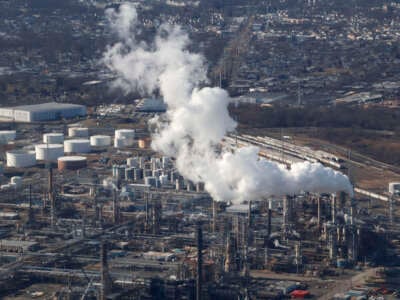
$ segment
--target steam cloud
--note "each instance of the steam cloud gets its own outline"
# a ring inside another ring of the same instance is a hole
[[[347,177],[340,173],[316,163],[295,163],[288,171],[284,166],[258,157],[258,148],[254,147],[239,148],[234,154],[223,148],[221,153],[215,150],[227,132],[235,130],[236,124],[229,115],[227,107],[231,100],[225,90],[217,87],[199,87],[207,82],[206,65],[203,56],[188,51],[189,37],[179,26],[161,25],[153,42],[149,44],[137,41],[135,37],[137,33],[137,12],[132,4],[122,4],[119,10],[106,10],[111,27],[119,38],[119,42],[107,48],[103,59],[107,67],[118,75],[114,84],[128,93],[138,91],[144,94],[151,94],[158,90],[163,96],[168,108],[164,118],[153,120],[159,130],[153,135],[153,149],[169,156],[175,157],[178,170],[186,178],[196,182],[204,182],[206,189],[216,201],[240,201],[246,199],[256,200],[262,197],[274,195],[294,194],[301,191],[318,192],[330,192],[345,191],[352,194],[352,187]]]

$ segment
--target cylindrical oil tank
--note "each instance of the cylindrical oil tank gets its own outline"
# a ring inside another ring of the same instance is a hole
[[[51,161],[55,161],[60,157],[64,155],[64,146],[61,144],[40,144],[35,146],[36,158],[38,160]]]
[[[4,144],[16,139],[16,131],[14,130],[1,130],[0,133],[0,144]]]
[[[58,168],[60,171],[65,170],[75,170],[86,167],[87,163],[87,158],[82,156],[63,156],[58,158]]]
[[[110,146],[111,142],[111,137],[106,135],[95,135],[90,137],[90,145],[94,147],[105,147]]]
[[[89,136],[89,132],[88,128],[82,127],[71,127],[68,129],[68,133],[69,137],[87,137]]]
[[[138,144],[139,148],[143,149],[148,148],[150,148],[151,144],[151,139],[149,138],[141,138],[143,139],[139,139]]]
[[[35,151],[15,150],[11,151],[6,152],[7,164],[8,167],[12,167],[21,168],[34,166],[36,163],[36,158]]]
[[[89,153],[91,149],[90,146],[90,141],[87,139],[71,139],[73,140],[68,140],[64,141],[64,152],[67,153]]]
[[[135,130],[133,129],[117,129],[119,130],[115,130],[115,136],[116,138],[120,138],[124,137],[133,140],[135,137]]]
[[[128,146],[128,142],[126,138],[124,137],[119,138],[115,137],[114,140],[114,147],[117,148],[122,148]]]
[[[47,134],[43,134],[43,143],[50,144],[60,144],[64,142],[64,134],[62,133],[45,133]]]

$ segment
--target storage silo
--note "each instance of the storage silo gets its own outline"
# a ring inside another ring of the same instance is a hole
[[[124,137],[119,138],[115,137],[114,140],[114,147],[117,148],[122,148],[128,146],[128,142],[126,138]]]
[[[89,132],[88,128],[82,127],[71,127],[68,129],[68,133],[69,137],[87,137],[89,136]]]
[[[58,170],[62,171],[63,170],[75,170],[86,167],[87,163],[87,158],[82,156],[64,156],[58,158]]]
[[[94,147],[106,147],[110,146],[111,142],[111,137],[106,135],[95,135],[90,137],[90,145]]]
[[[151,144],[151,139],[149,138],[141,138],[143,139],[139,139],[138,144],[139,148],[143,149],[148,148],[150,148]]]
[[[40,144],[35,146],[36,158],[36,160],[51,161],[56,161],[59,157],[64,156],[64,146],[61,144]]]
[[[60,133],[45,133],[47,134],[43,134],[43,143],[48,144],[60,144],[64,142],[64,134]]]
[[[133,141],[135,137],[135,130],[133,129],[117,129],[119,130],[115,130],[115,138],[124,138],[122,137],[129,139],[133,142]]]
[[[67,153],[89,153],[91,149],[90,146],[90,141],[87,139],[71,139],[73,140],[68,140],[64,141],[64,152]]]
[[[7,166],[10,167],[21,168],[34,166],[36,163],[36,158],[35,151],[17,150],[12,150],[14,151],[10,151],[6,152]]]

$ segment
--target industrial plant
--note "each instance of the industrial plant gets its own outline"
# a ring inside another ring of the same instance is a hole
[[[383,107],[385,101],[395,102],[398,96],[399,32],[399,4],[376,1],[280,1],[59,1],[0,1],[0,53],[0,95],[4,100],[0,108],[0,299],[44,299],[231,300],[278,299],[387,300],[400,298],[400,166],[357,149],[385,152],[397,150],[399,140],[398,114]],[[349,113],[343,105],[355,112],[363,106],[381,106],[370,120],[364,110],[349,123]],[[264,112],[270,109],[274,123],[268,128]],[[368,143],[374,136],[391,148]],[[327,105],[309,115],[307,110],[316,105]],[[373,125],[377,115],[387,118]],[[350,131],[354,138],[341,142]]]
[[[61,124],[46,125],[43,133],[28,125],[18,125],[14,131],[2,131],[5,159],[1,169],[1,289],[0,294],[6,299],[22,293],[28,298],[81,299],[276,299],[330,296],[324,299],[365,299],[379,293],[376,288],[384,285],[388,291],[396,289],[399,278],[396,269],[378,267],[398,264],[400,232],[397,225],[398,183],[392,182],[381,198],[359,193],[352,195],[343,191],[332,193],[303,191],[297,194],[268,196],[231,202],[217,202],[208,194],[205,183],[188,181],[177,170],[175,158],[161,155],[152,150],[149,134],[145,128],[116,125],[114,130],[76,123],[65,126]],[[232,135],[225,137],[222,146],[234,151],[243,147],[244,143],[259,142],[260,155],[282,163],[286,168],[302,159],[313,159],[343,172],[344,159],[307,148],[307,155],[301,155],[300,147],[269,138]]]

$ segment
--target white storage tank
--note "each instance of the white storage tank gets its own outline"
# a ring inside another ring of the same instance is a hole
[[[115,137],[114,142],[114,147],[117,148],[122,148],[128,146],[128,141],[125,137],[119,138]]]
[[[56,132],[51,132],[53,133],[47,133],[43,134],[43,143],[48,144],[62,144],[64,141],[64,134]]]
[[[8,167],[12,167],[21,168],[34,166],[36,163],[36,156],[35,151],[17,150],[12,150],[14,151],[10,151],[6,152],[7,165]]]
[[[38,160],[51,161],[55,161],[60,157],[64,155],[64,148],[63,144],[40,144],[35,146],[36,158]]]
[[[73,140],[68,140],[64,141],[64,152],[67,153],[89,153],[91,149],[90,146],[90,141],[87,139],[71,139]]]
[[[134,142],[135,134],[135,130],[133,129],[119,129],[115,131],[115,140],[125,138],[125,146],[132,146]]]
[[[48,144],[62,144],[64,141],[64,134],[62,133],[45,133],[47,134],[43,134],[43,143]]]
[[[392,196],[393,195],[399,196],[400,194],[400,182],[393,182],[389,183],[389,192]]]
[[[95,135],[90,137],[90,145],[94,147],[105,147],[110,146],[111,142],[111,137],[106,135]]]
[[[88,128],[82,127],[71,127],[68,129],[68,133],[69,137],[87,137],[89,136],[89,132]]]
[[[1,130],[0,133],[0,144],[4,144],[8,143],[8,142],[16,139],[16,131],[14,130]]]

